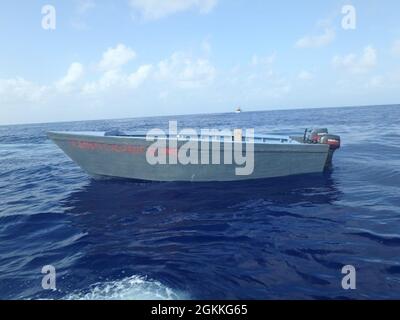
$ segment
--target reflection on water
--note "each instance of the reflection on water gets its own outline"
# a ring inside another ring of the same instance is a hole
[[[191,292],[194,298],[198,296],[211,298],[222,295],[230,298],[262,296],[266,298],[271,294],[267,289],[271,284],[271,268],[276,268],[274,277],[286,277],[285,269],[289,268],[295,278],[303,279],[307,272],[299,271],[295,265],[282,260],[281,254],[301,256],[305,253],[280,249],[277,244],[280,240],[297,242],[302,236],[306,240],[307,235],[299,235],[306,224],[314,224],[320,228],[338,223],[318,212],[318,206],[335,202],[341,195],[329,173],[274,179],[228,183],[144,183],[124,180],[92,181],[84,188],[73,193],[63,201],[66,211],[71,217],[73,226],[86,235],[85,239],[84,254],[75,267],[82,268],[89,266],[108,270],[108,275],[118,273],[144,275],[184,292]],[[227,294],[226,283],[220,288],[220,276],[232,286]],[[243,287],[254,286],[258,288],[243,295]],[[326,254],[339,251],[326,249]],[[227,279],[226,274],[234,274],[233,278]],[[323,281],[311,277],[314,282]],[[209,274],[206,278],[201,275]]]
[[[89,184],[78,191],[72,193],[63,203],[68,204],[67,212],[75,214],[93,213],[99,216],[117,214],[122,216],[139,214],[180,213],[184,214],[203,211],[217,212],[221,209],[228,211],[235,211],[231,209],[238,206],[244,206],[263,201],[276,205],[299,205],[310,206],[318,204],[330,204],[339,199],[341,194],[330,174],[303,175],[292,177],[249,181],[229,182],[195,183],[173,182],[160,183],[152,182],[137,182],[126,180],[91,180]]]

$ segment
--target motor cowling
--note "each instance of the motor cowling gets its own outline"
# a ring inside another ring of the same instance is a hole
[[[341,140],[340,136],[328,134],[321,136],[319,140],[319,143],[323,144],[327,144],[329,145],[331,150],[336,150],[340,148],[341,144]]]
[[[316,143],[320,143],[320,138],[328,134],[328,129],[324,128],[319,128],[321,129],[313,129],[310,134],[309,139],[311,142]]]

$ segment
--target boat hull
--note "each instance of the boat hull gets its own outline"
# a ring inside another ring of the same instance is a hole
[[[146,158],[146,151],[153,142],[147,141],[143,138],[121,137],[107,137],[100,134],[96,135],[81,133],[63,133],[51,132],[47,135],[75,162],[84,170],[94,177],[109,177],[153,181],[191,181],[195,182],[248,180],[269,178],[323,172],[329,155],[329,146],[325,145],[299,144],[254,144],[254,171],[249,175],[237,175],[238,164],[161,164],[151,165]],[[222,143],[221,148],[221,159],[224,159]],[[178,141],[178,148],[186,142]],[[210,143],[210,155],[212,146]]]

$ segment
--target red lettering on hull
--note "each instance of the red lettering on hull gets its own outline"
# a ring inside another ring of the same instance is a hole
[[[143,154],[145,151],[145,147],[143,146],[126,145],[114,144],[110,144],[95,142],[73,140],[69,142],[71,146],[78,148],[82,150],[99,151],[104,151],[120,153],[137,154]]]

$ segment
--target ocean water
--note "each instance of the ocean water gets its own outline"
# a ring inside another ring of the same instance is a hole
[[[360,299],[364,298],[387,299],[400,298],[400,106],[373,107],[343,108],[208,115],[11,126],[0,126],[0,299]],[[122,180],[94,181],[59,150],[45,135],[48,130],[106,130],[118,128],[124,130],[145,130],[156,127],[167,127],[169,119],[178,120],[178,127],[255,128],[257,133],[276,133],[301,134],[306,127],[326,127],[343,138],[343,147],[335,155],[332,173],[234,183],[147,183]],[[45,265],[53,265],[57,272],[56,291],[43,290],[41,269]],[[357,290],[342,290],[343,265],[353,265],[357,272]]]

